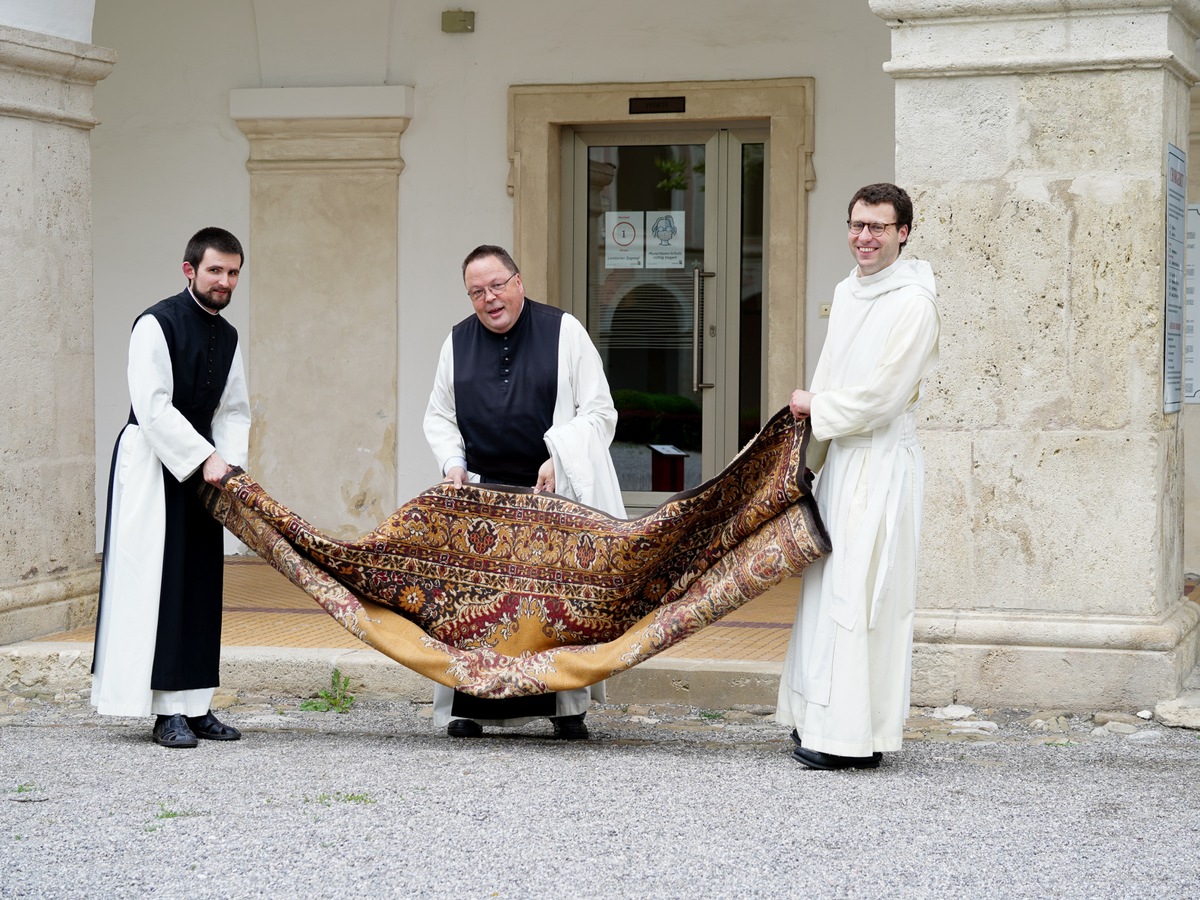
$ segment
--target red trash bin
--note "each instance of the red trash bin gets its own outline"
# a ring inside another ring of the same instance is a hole
[[[685,481],[684,460],[689,454],[672,445],[649,444],[652,454],[652,490],[658,492],[667,492],[676,493],[683,490]]]

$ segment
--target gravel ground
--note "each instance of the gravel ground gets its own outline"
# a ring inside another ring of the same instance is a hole
[[[150,742],[150,721],[97,717],[83,701],[28,698],[0,692],[0,897],[255,897],[265,896],[592,897],[927,897],[931,896],[1200,897],[1200,732],[1169,729],[1135,719],[1101,728],[1095,718],[1054,711],[955,711],[959,721],[945,722],[941,711],[915,710],[905,748],[873,772],[811,772],[792,760],[787,732],[763,709],[718,712],[676,707],[598,707],[588,715],[592,741],[555,742],[545,722],[472,740],[452,740],[431,725],[429,705],[359,701],[346,713],[301,711],[298,698],[226,698],[222,719],[244,730],[241,742],[203,743],[195,750],[165,750]]]

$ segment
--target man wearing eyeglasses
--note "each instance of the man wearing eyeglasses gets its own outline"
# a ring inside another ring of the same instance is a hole
[[[832,540],[833,552],[805,571],[801,598],[785,661],[777,705],[777,720],[793,727],[794,759],[814,770],[878,768],[883,752],[899,751],[908,708],[917,559],[925,466],[916,438],[914,413],[924,381],[938,360],[939,323],[934,275],[927,261],[900,258],[912,228],[913,204],[905,190],[887,183],[863,186],[849,202],[848,244],[857,266],[835,289],[826,339],[809,390],[794,390],[789,404],[796,418],[809,417],[812,436],[807,464],[817,473],[815,496]]]
[[[580,321],[561,310],[526,298],[519,270],[506,249],[484,244],[469,253],[462,266],[464,284],[475,313],[457,324],[443,345],[424,422],[425,435],[447,483],[460,487],[469,481],[518,486],[556,493],[623,518],[625,512],[609,449],[618,419],[599,355]],[[585,739],[589,735],[583,718],[592,698],[603,701],[603,683],[571,691],[505,700],[480,699],[435,684],[434,722],[454,737],[480,737],[483,725],[514,727],[540,717],[550,718],[558,738]]]

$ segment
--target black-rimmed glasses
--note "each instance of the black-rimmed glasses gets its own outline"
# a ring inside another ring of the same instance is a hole
[[[848,223],[850,233],[856,235],[861,234],[864,229],[868,229],[872,236],[878,237],[884,234],[888,228],[897,224],[896,222],[886,223],[880,223],[874,222],[868,223],[856,220],[850,220]]]
[[[488,292],[494,295],[499,295],[504,291],[509,283],[518,273],[514,272],[508,278],[501,282],[496,282],[483,287],[474,289],[468,292],[469,298],[474,302],[478,302],[484,299]]]

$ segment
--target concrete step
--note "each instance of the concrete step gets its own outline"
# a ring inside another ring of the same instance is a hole
[[[232,646],[221,649],[221,690],[250,695],[310,697],[329,687],[334,668],[350,680],[349,692],[367,699],[428,701],[432,694],[432,682],[372,649],[323,649]],[[778,662],[678,659],[657,659],[622,673],[607,681],[607,703],[677,704],[711,709],[774,706],[782,665]],[[17,694],[51,699],[84,697],[90,692],[92,645],[78,642],[27,641],[0,647],[0,687]]]
[[[432,682],[372,649],[325,649],[235,646],[222,648],[221,690],[247,696],[310,697],[329,687],[334,669],[349,679],[349,693],[369,699],[427,702],[432,697]],[[607,680],[608,704],[671,704],[719,710],[775,706],[782,664],[778,662],[682,659],[656,658]],[[92,644],[76,642],[28,641],[0,647],[0,688],[22,696],[50,699],[77,699],[90,693]],[[1200,730],[1200,666],[1196,667],[1177,697],[1160,701],[1154,708],[1155,719],[1166,726]]]

